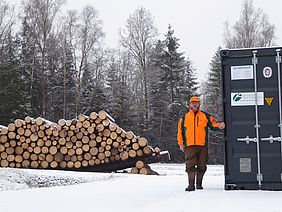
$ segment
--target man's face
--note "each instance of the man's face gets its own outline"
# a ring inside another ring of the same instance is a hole
[[[193,102],[190,102],[190,107],[194,112],[195,110],[195,112],[199,110],[200,104],[200,102],[195,101],[191,101]]]

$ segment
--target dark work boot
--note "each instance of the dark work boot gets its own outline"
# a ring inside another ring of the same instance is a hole
[[[196,187],[196,189],[201,190],[203,189],[202,184],[202,182],[197,182]]]
[[[187,188],[184,190],[190,192],[191,191],[195,191],[195,180],[191,179],[189,179],[189,184]]]
[[[196,188],[196,189],[200,190],[203,189],[202,184],[202,179],[198,179],[197,177]]]

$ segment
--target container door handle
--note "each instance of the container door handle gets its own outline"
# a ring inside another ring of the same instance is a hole
[[[255,142],[257,142],[257,138],[249,138],[249,136],[246,136],[246,138],[237,138],[237,141],[243,141],[247,143],[245,144],[249,144],[250,141]]]
[[[268,142],[273,143],[275,141],[280,141],[281,142],[282,141],[281,137],[273,137],[271,134],[269,138],[261,138],[262,141],[270,141]]]

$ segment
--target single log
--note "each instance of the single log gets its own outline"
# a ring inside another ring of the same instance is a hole
[[[58,166],[58,162],[54,161],[53,160],[50,164],[51,169],[52,168],[56,168]]]
[[[8,155],[7,158],[7,160],[9,163],[14,161],[15,160],[15,156],[13,155]]]
[[[30,159],[33,161],[37,161],[38,159],[38,155],[37,155],[33,153],[30,155]]]
[[[77,155],[81,155],[83,152],[82,148],[77,148],[75,151]]]
[[[83,122],[87,119],[85,115],[81,114],[78,116],[78,120],[81,122]]]
[[[7,142],[8,141],[8,137],[5,135],[1,135],[0,138],[0,142],[3,143]]]
[[[30,137],[32,133],[33,132],[29,129],[25,129],[24,137],[25,136],[26,137]]]
[[[70,127],[72,125],[72,121],[71,120],[67,120],[65,124],[66,126]]]
[[[98,117],[102,120],[108,118],[111,122],[115,122],[115,121],[109,114],[104,111],[99,111],[98,113]]]
[[[128,153],[130,157],[134,158],[132,157],[136,157],[137,154],[135,150],[132,149],[128,151],[130,152]]]
[[[8,131],[11,132],[15,131],[16,127],[14,123],[10,123],[8,126]]]
[[[13,147],[9,147],[7,148],[6,149],[6,153],[9,154],[13,154],[15,150]]]
[[[111,154],[115,156],[115,155],[119,154],[119,153],[118,149],[114,148],[111,149]]]
[[[86,128],[90,127],[90,122],[87,120],[86,119],[83,123],[83,127]]]
[[[25,131],[25,129],[21,127],[17,129],[17,134],[21,136],[24,135]]]
[[[22,127],[24,125],[24,121],[20,119],[16,119],[14,122],[15,126],[18,128]]]
[[[133,143],[132,147],[134,150],[138,150],[140,147],[138,143]]]
[[[135,165],[138,169],[139,169],[143,168],[145,164],[144,163],[143,161],[139,160],[138,160]]]
[[[81,163],[81,164],[83,167],[87,167],[89,164],[90,163],[86,160],[83,160]]]
[[[98,115],[96,112],[92,112],[91,114],[90,112],[90,119],[95,120],[97,119]]]
[[[0,152],[4,152],[5,150],[5,149],[4,145],[0,144]]]
[[[27,151],[26,150],[23,154],[23,158],[26,160],[28,160],[30,157],[30,153]]]
[[[72,161],[68,161],[67,164],[68,169],[69,168],[73,168],[74,167],[74,163]]]
[[[38,155],[38,160],[41,161],[45,161],[46,157],[46,155],[42,153]]]
[[[15,149],[15,153],[19,155],[23,154],[23,148],[21,146],[17,146]]]
[[[11,131],[11,132],[8,133],[8,138],[11,139],[15,139],[16,137],[16,133]]]
[[[139,138],[138,140],[138,144],[142,147],[148,146],[148,142],[147,139],[142,137],[143,138]]]
[[[82,150],[85,152],[88,152],[90,150],[90,146],[87,144],[86,144],[82,146]]]
[[[82,143],[87,144],[89,143],[89,137],[87,136],[83,136],[82,139]]]
[[[51,163],[54,159],[53,155],[49,154],[47,154],[46,157],[46,161],[49,163]]]
[[[75,169],[76,168],[80,168],[81,166],[81,162],[80,161],[76,161],[74,164]]]
[[[104,111],[99,111],[98,114],[98,116],[101,120],[106,119],[107,115],[108,114]]]
[[[65,161],[61,161],[63,162],[60,162],[59,166],[63,169],[65,169],[67,166],[67,162]]]
[[[63,154],[67,154],[68,150],[67,147],[64,146],[60,148],[60,152]]]
[[[91,148],[89,152],[90,152],[90,154],[94,156],[98,154],[99,152],[98,148],[94,147],[92,148]]]
[[[61,118],[58,122],[59,125],[63,127],[64,125],[65,127],[66,121],[67,120],[62,119]]]
[[[15,160],[17,163],[21,163],[23,161],[23,157],[21,155],[17,155],[15,156]]]
[[[45,169],[46,168],[50,165],[49,164],[47,161],[42,161],[40,164],[41,167]]]
[[[146,167],[144,167],[140,169],[139,173],[144,175],[148,175],[149,173],[149,169]]]
[[[115,140],[117,137],[117,133],[115,132],[111,132],[110,137],[111,139]]]
[[[30,139],[30,140],[34,142],[38,140],[38,136],[36,134],[31,134]]]
[[[49,152],[49,148],[45,146],[43,146],[41,150],[42,153],[44,154],[48,154]]]
[[[128,152],[124,151],[120,153],[120,157],[122,160],[126,160],[130,157],[129,156]]]
[[[134,174],[138,174],[139,173],[139,169],[137,167],[133,167],[131,170],[131,173]]]
[[[105,126],[109,126],[110,125],[110,121],[108,119],[104,119],[102,122],[103,125]]]
[[[151,155],[153,152],[153,151],[152,147],[148,146],[146,146],[143,148],[143,152],[147,155]]]
[[[109,137],[111,135],[111,131],[109,129],[105,129],[103,132],[103,136],[105,137]]]
[[[7,135],[9,130],[7,129],[9,128],[1,125],[1,128],[0,133],[3,135]]]
[[[107,150],[104,152],[106,158],[109,158],[111,156],[111,152]]]
[[[87,132],[90,134],[94,133],[95,129],[93,126],[89,126],[87,129]]]
[[[126,138],[128,139],[132,139],[134,137],[134,133],[131,131],[129,131],[125,133]]]
[[[0,165],[1,163],[1,167],[8,167],[9,166],[9,162],[8,161],[4,159],[3,161],[2,159]]]
[[[156,154],[159,154],[161,151],[162,150],[158,147],[155,147],[154,150]]]
[[[117,127],[118,126],[114,123],[110,123],[109,127],[110,131],[116,131]]]
[[[104,125],[102,124],[98,124],[96,127],[96,128],[98,132],[102,132],[104,129]]]
[[[28,160],[23,160],[21,165],[22,165],[23,168],[28,168],[30,165],[30,161]]]
[[[63,154],[59,152],[54,155],[54,160],[59,163],[63,161]]]

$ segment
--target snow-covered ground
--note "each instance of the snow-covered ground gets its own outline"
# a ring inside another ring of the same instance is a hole
[[[184,171],[184,164],[151,164],[151,168],[159,173],[159,176],[152,176],[136,175],[125,173],[86,173],[62,171],[15,169],[0,168],[0,212],[52,212],[63,211],[70,212],[101,211],[105,212],[112,211],[122,212],[133,211],[147,211],[178,212],[182,211],[235,212],[282,212],[282,192],[274,191],[224,191],[224,179],[223,166],[208,166],[208,170],[205,176],[203,185],[205,189],[187,193],[184,190],[187,185],[187,176]]]

